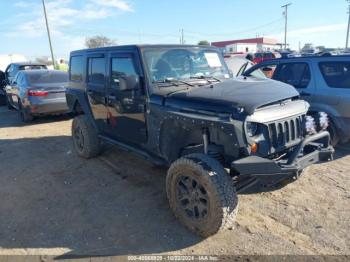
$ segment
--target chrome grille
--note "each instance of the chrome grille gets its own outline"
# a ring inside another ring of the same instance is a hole
[[[270,141],[271,153],[277,152],[287,147],[293,146],[295,144],[299,143],[302,138],[303,134],[302,127],[302,122],[303,116],[299,116],[292,118],[286,119],[272,123],[268,124],[269,137]]]

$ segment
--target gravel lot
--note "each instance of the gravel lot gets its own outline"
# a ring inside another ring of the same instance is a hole
[[[16,112],[0,107],[0,255],[26,254],[45,255],[89,255],[93,256],[143,254],[213,254],[218,255],[243,254],[345,254],[350,255],[350,147],[344,146],[337,149],[335,161],[324,164],[315,165],[307,169],[300,179],[278,190],[251,194],[243,194],[239,196],[240,208],[235,229],[204,239],[194,236],[178,223],[168,207],[165,191],[165,179],[166,169],[154,167],[141,158],[108,146],[101,157],[87,161],[79,158],[73,153],[70,136],[71,119],[64,117],[50,117],[37,120],[26,126],[19,122]]]

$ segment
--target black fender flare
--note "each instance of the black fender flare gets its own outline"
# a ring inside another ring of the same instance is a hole
[[[93,114],[90,106],[88,101],[89,101],[85,91],[83,90],[70,88],[66,88],[66,97],[67,103],[69,110],[70,111],[68,112],[81,114],[81,112],[76,112],[77,107],[79,104],[79,109],[81,110],[83,114],[87,115],[89,119],[95,128],[97,129],[97,126],[94,120]]]

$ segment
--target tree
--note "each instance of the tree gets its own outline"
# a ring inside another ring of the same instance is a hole
[[[85,46],[88,48],[93,48],[109,46],[116,45],[116,43],[115,41],[104,36],[100,36],[102,35],[98,36],[95,36],[86,38],[85,42]]]
[[[198,42],[198,45],[210,46],[210,45],[209,41],[205,40],[202,40]]]

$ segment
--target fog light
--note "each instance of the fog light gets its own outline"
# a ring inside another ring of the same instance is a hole
[[[306,132],[309,134],[315,134],[316,132],[316,128],[315,119],[311,116],[306,116],[305,127]]]
[[[328,128],[329,124],[329,119],[327,113],[323,112],[319,112],[319,124],[322,130],[326,130]]]
[[[252,153],[257,153],[258,149],[258,145],[259,144],[255,143],[253,145],[252,143],[251,150]]]

